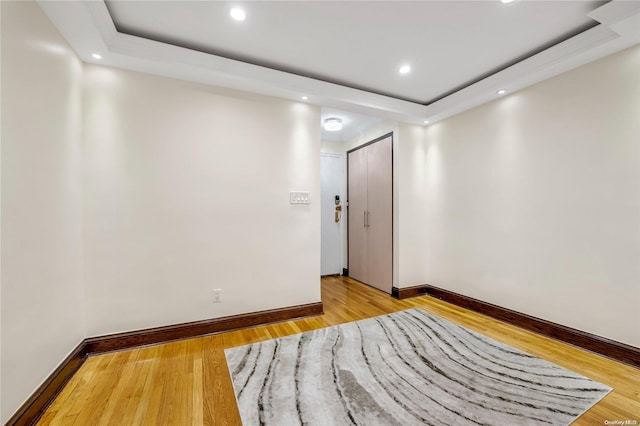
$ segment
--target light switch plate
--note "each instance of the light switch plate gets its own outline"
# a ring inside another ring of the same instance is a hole
[[[305,191],[291,191],[290,194],[290,204],[310,204],[310,196],[309,192]]]

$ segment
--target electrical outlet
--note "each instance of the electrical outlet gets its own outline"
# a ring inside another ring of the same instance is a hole
[[[213,292],[213,303],[216,303],[221,302],[221,289],[214,289]]]

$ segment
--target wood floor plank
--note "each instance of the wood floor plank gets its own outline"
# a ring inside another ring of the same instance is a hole
[[[426,296],[399,301],[380,291],[343,276],[322,278],[322,298],[325,311],[324,315],[175,342],[90,357],[74,376],[39,421],[38,425],[189,425],[241,425],[233,387],[224,354],[224,349],[416,307],[613,387],[613,391],[576,421],[573,425],[582,426],[602,424],[607,420],[640,420],[640,370],[581,349],[550,339]]]

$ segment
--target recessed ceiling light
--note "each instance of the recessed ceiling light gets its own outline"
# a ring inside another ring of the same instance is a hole
[[[502,3],[507,4],[512,2],[514,0],[501,0]]]
[[[328,131],[338,131],[342,129],[342,120],[338,118],[326,118],[324,122],[324,129]]]
[[[425,120],[424,123],[424,124],[428,124],[430,121],[429,120]]]
[[[411,70],[411,66],[409,65],[401,65],[399,69],[399,73],[404,74],[406,74],[410,72]]]
[[[302,96],[301,99],[304,100],[308,100],[308,96]]]
[[[497,93],[498,95],[502,95],[506,93],[506,90],[505,89],[501,89],[497,91]]]
[[[103,57],[101,55],[97,53],[93,53],[92,56],[94,59],[99,60]]]
[[[246,16],[245,11],[239,8],[232,8],[230,11],[230,15],[234,20],[241,21],[245,20]]]

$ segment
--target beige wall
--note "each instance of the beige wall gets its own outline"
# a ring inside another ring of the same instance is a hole
[[[83,337],[320,301],[320,245],[319,204],[289,205],[290,190],[308,190],[319,201],[319,109],[314,106],[91,65],[84,68],[34,2],[2,2],[2,239],[2,311],[2,422],[6,421]],[[222,288],[222,303],[212,303],[212,289]]]
[[[400,282],[402,287],[427,283],[482,300],[640,347],[640,128],[640,47],[634,47],[426,128],[403,125],[400,129],[401,142],[400,215]]]
[[[1,32],[2,36],[1,190],[2,196],[1,223],[2,365],[2,420],[3,424],[77,344],[85,337],[81,269],[81,155],[80,134],[81,112],[81,63],[36,4],[32,2],[2,2]]]
[[[330,141],[322,140],[320,149],[321,153],[336,154],[344,155],[345,151],[345,143],[338,141]]]
[[[1,144],[0,179],[2,199],[1,220],[1,419],[4,423],[83,337],[320,301],[320,203],[293,207],[288,201],[289,190],[310,190],[312,200],[319,200],[319,110],[309,105],[92,65],[85,69],[34,2],[1,2],[0,6],[2,63]],[[382,123],[344,145],[345,151],[393,130],[394,142],[394,284],[402,287],[428,283],[640,347],[640,310],[640,146],[640,49],[635,47],[429,127]],[[222,288],[222,303],[212,304],[212,289]]]
[[[94,335],[243,313],[321,301],[320,297],[319,108],[308,104],[231,91],[159,77],[98,66],[85,65],[84,142],[85,146],[84,211],[85,280],[89,335]],[[290,190],[310,190],[312,205],[289,205]],[[212,290],[222,288],[222,303],[212,303]]]
[[[2,322],[2,265],[1,259],[2,245],[2,211],[1,207],[2,203],[2,193],[0,189],[0,422],[4,421],[2,406],[2,385],[1,387],[2,379],[2,340],[1,336]],[[2,126],[2,101],[1,103],[2,95],[2,90],[1,88],[2,84],[0,84],[0,187],[1,189],[2,163],[1,159],[2,145],[2,134],[1,130]],[[2,5],[0,1],[0,64],[2,63],[2,33],[1,29],[2,15]],[[0,66],[0,83],[2,80],[2,67]]]

